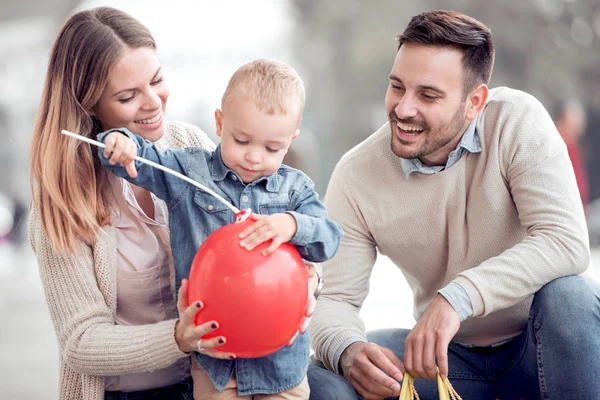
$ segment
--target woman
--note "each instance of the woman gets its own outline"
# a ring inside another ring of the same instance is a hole
[[[175,304],[173,271],[165,204],[149,193],[122,180],[109,177],[94,155],[96,151],[88,145],[61,135],[60,131],[64,129],[94,138],[99,131],[122,126],[165,147],[200,146],[210,148],[214,146],[201,130],[188,124],[164,122],[164,113],[169,93],[155,54],[156,44],[147,28],[126,13],[110,8],[99,8],[74,14],[64,25],[53,47],[31,147],[31,177],[33,204],[29,224],[30,240],[36,254],[48,304],[60,345],[60,399],[96,399],[131,398],[192,399],[189,353],[195,350],[200,337],[218,328],[218,321],[210,321],[197,327],[193,323],[194,315],[201,310],[202,303],[186,305],[187,281],[183,281]],[[202,342],[204,353],[213,357],[227,358],[231,355],[217,350],[218,338]],[[307,314],[315,307],[313,300]]]

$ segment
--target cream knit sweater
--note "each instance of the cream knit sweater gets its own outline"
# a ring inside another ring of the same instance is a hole
[[[169,366],[177,360],[189,356],[179,351],[174,338],[175,319],[144,326],[116,326],[114,318],[116,307],[116,274],[117,252],[116,233],[114,227],[106,227],[92,246],[80,241],[74,255],[58,253],[49,242],[43,230],[38,210],[32,208],[28,225],[30,241],[37,258],[40,274],[51,316],[59,342],[60,352],[60,399],[100,400],[104,398],[104,376],[109,376],[155,370]],[[167,124],[166,133],[159,143],[166,147],[179,148],[189,146],[199,146],[212,149],[214,145],[199,128],[183,123],[173,122]]]
[[[490,90],[489,100],[476,121],[483,149],[481,153],[467,153],[449,169],[433,175],[417,173],[405,177],[399,158],[390,151],[391,132],[388,123],[346,154],[339,162],[331,178],[325,201],[330,216],[344,228],[344,238],[336,257],[323,265],[325,286],[311,324],[312,343],[317,356],[330,370],[338,371],[333,359],[344,343],[354,337],[366,342],[365,329],[358,313],[369,290],[369,279],[378,251],[389,257],[401,270],[413,291],[415,319],[419,318],[440,289],[453,280],[465,288],[473,305],[474,317],[463,322],[454,341],[486,345],[517,335],[525,328],[533,295],[545,284],[558,277],[584,272],[590,262],[587,231],[582,205],[566,147],[547,112],[538,101],[526,93],[506,88]]]

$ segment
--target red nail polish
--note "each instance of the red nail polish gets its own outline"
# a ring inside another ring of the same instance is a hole
[[[220,337],[218,341],[220,344],[224,344],[226,342],[221,338]]]
[[[196,303],[197,308],[201,308],[202,304],[199,302]]]
[[[212,323],[211,326],[212,329],[216,329],[217,328],[217,324],[216,323]]]

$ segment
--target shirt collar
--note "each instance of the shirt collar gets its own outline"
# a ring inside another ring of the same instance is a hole
[[[219,144],[213,153],[211,169],[211,174],[214,181],[222,181],[228,177],[235,176],[236,180],[243,184],[242,180],[237,173],[225,165],[222,158],[221,148],[221,144]],[[275,172],[274,174],[262,177],[251,183],[248,185],[264,183],[265,189],[269,192],[279,192],[280,184],[278,172]]]
[[[461,158],[465,151],[472,153],[478,153],[482,151],[480,139],[476,127],[477,118],[470,123],[457,146],[449,155],[448,160],[445,166],[425,166],[418,158],[408,159],[400,158],[402,167],[407,178],[412,172],[419,172],[427,174],[434,174],[449,168]]]

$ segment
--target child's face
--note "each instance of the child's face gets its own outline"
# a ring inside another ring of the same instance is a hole
[[[242,179],[244,183],[249,183],[261,177],[270,175],[276,172],[281,165],[292,141],[299,134],[298,127],[301,109],[299,105],[285,115],[281,114],[269,115],[265,112],[259,110],[252,99],[242,95],[233,95],[224,106],[222,111],[217,109],[215,112],[216,132],[221,139],[221,151],[224,164],[238,174]]]

